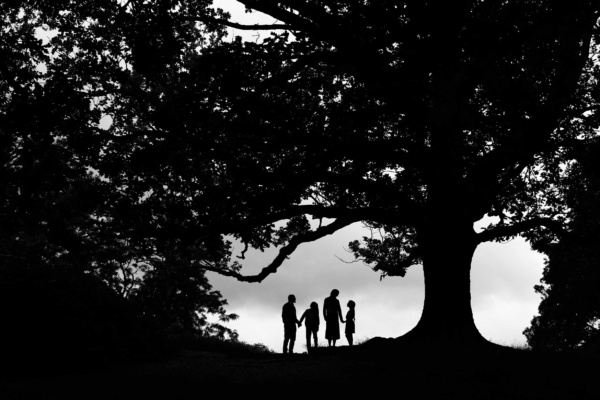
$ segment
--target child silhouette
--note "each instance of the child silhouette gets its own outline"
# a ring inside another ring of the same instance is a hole
[[[306,343],[307,349],[310,353],[311,347],[311,335],[314,341],[314,347],[318,347],[317,333],[319,329],[320,322],[319,311],[318,306],[316,302],[312,302],[309,308],[305,311],[301,317],[300,322],[301,323],[306,319],[305,323],[306,333]]]
[[[355,332],[355,302],[351,300],[346,304],[349,308],[348,312],[347,310],[346,318],[345,335],[348,341],[349,346],[353,346],[353,335]]]

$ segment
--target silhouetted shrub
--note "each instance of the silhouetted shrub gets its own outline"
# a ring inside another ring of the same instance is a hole
[[[100,280],[92,275],[63,270],[53,270],[49,268],[13,268],[4,264],[0,273],[0,311],[4,321],[0,336],[0,341],[5,367],[11,375],[49,373],[70,370],[94,369],[108,364],[155,357],[160,349],[160,338],[144,328],[144,324],[131,304],[118,295]]]

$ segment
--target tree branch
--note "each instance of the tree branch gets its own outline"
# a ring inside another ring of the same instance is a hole
[[[245,255],[249,248],[249,243],[246,241],[244,241],[244,248],[241,253],[239,257],[238,255],[237,258],[241,259],[245,259]]]
[[[495,240],[504,237],[514,236],[537,227],[545,227],[554,232],[557,236],[562,237],[566,235],[566,231],[561,223],[550,218],[542,218],[540,217],[518,222],[508,226],[500,226],[478,233],[476,238],[479,243]]]
[[[301,15],[309,19],[318,26],[327,27],[334,29],[336,25],[333,16],[326,11],[323,7],[312,2],[300,0],[280,0],[279,2],[292,9],[296,10]]]
[[[360,220],[355,218],[339,218],[330,224],[317,229],[317,230],[302,234],[297,235],[292,238],[287,245],[283,246],[276,257],[268,266],[264,268],[257,275],[244,275],[233,269],[224,270],[207,264],[202,264],[204,269],[226,276],[231,276],[242,282],[261,282],[269,275],[277,272],[277,270],[283,263],[295,250],[301,244],[315,241],[325,236],[330,235],[343,228]]]
[[[268,15],[287,24],[295,26],[293,30],[311,30],[312,27],[309,21],[303,17],[290,11],[285,10],[278,6],[278,2],[270,0],[238,0],[238,2],[243,4],[247,7],[258,11]]]
[[[468,179],[468,186],[482,188],[482,192],[495,193],[502,190],[502,185],[519,174],[525,166],[531,162],[536,154],[545,153],[556,150],[558,144],[551,141],[552,134],[563,119],[569,115],[568,105],[574,94],[583,68],[589,56],[589,50],[591,43],[591,30],[588,26],[596,23],[600,14],[597,10],[593,15],[587,15],[568,28],[581,31],[589,30],[585,34],[567,36],[557,49],[559,53],[557,57],[562,61],[553,78],[554,83],[550,90],[547,100],[537,109],[531,110],[531,119],[522,119],[512,127],[511,131],[495,148],[479,159]]]
[[[205,22],[214,23],[227,26],[233,28],[241,30],[300,30],[292,25],[286,24],[242,24],[230,21],[225,19],[212,17],[208,16],[185,16],[180,18],[184,20],[193,21],[198,21]]]
[[[280,221],[290,219],[295,216],[308,215],[318,218],[359,221],[371,221],[384,224],[411,225],[417,224],[421,216],[421,212],[417,205],[408,199],[404,201],[397,199],[396,201],[401,211],[395,212],[378,208],[367,207],[361,208],[334,207],[310,204],[291,206],[283,210],[258,217],[241,221],[219,221],[215,223],[214,229],[224,234],[234,234],[239,233]]]

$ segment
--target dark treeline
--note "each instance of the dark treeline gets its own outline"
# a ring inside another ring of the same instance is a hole
[[[89,26],[87,31],[80,30],[85,20],[109,11],[105,6],[118,7],[116,2],[26,2],[0,4],[0,172],[0,308],[3,321],[0,338],[5,367],[14,372],[36,370],[77,369],[108,362],[155,357],[165,350],[165,337],[170,334],[194,334],[235,340],[238,334],[221,323],[238,317],[225,311],[226,301],[218,291],[213,290],[204,273],[193,261],[199,258],[210,258],[206,247],[169,236],[168,230],[179,229],[177,217],[159,221],[151,206],[141,204],[140,198],[149,188],[127,193],[128,183],[119,179],[119,174],[135,179],[134,171],[118,158],[128,158],[131,154],[110,154],[100,121],[108,109],[115,110],[119,100],[108,94],[118,87],[122,90],[135,76],[119,67],[120,59],[103,60],[104,46],[111,46],[110,38],[96,42],[94,37],[103,35]],[[101,81],[106,94],[96,94]],[[109,177],[106,172],[114,166],[115,174]],[[162,234],[157,234],[157,226],[164,225]],[[103,162],[103,176],[97,173]]]

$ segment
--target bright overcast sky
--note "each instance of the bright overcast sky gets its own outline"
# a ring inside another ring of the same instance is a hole
[[[319,241],[301,245],[279,269],[260,283],[245,283],[209,272],[210,281],[229,303],[227,310],[239,314],[241,319],[227,325],[238,331],[241,340],[251,343],[261,343],[279,352],[284,335],[280,311],[289,293],[297,297],[296,309],[299,317],[312,301],[317,301],[321,313],[323,301],[335,287],[341,292],[339,296],[344,316],[348,300],[356,301],[356,340],[377,337],[396,337],[405,333],[417,323],[423,306],[424,290],[422,267],[418,265],[409,268],[405,277],[390,277],[380,280],[380,275],[361,263],[344,263],[338,259],[352,260],[353,256],[344,250],[349,242],[369,233],[357,223]],[[524,240],[518,238],[508,243],[484,243],[476,250],[472,268],[472,300],[475,322],[483,336],[497,343],[508,344],[523,344],[525,340],[522,333],[537,312],[540,299],[532,287],[539,283],[543,268],[543,256],[532,251]],[[243,270],[245,274],[255,274],[273,259],[275,251],[256,252],[246,256]],[[303,326],[299,332],[297,351],[303,351],[305,343]],[[319,340],[324,342],[324,329],[319,331]],[[343,337],[339,344],[347,344]]]
[[[276,351],[281,352],[283,337],[283,325],[281,319],[281,309],[289,294],[295,294],[298,318],[313,300],[317,302],[321,313],[324,298],[335,288],[340,291],[339,299],[345,316],[348,299],[356,302],[356,341],[374,337],[398,337],[414,327],[420,317],[424,296],[423,272],[421,266],[411,266],[404,278],[390,277],[380,280],[380,275],[361,263],[346,264],[338,259],[352,260],[353,256],[344,250],[350,241],[369,234],[357,223],[317,242],[301,245],[281,267],[277,273],[268,277],[261,283],[244,283],[212,273],[208,274],[211,283],[228,301],[227,311],[239,314],[240,319],[227,325],[240,333],[240,340],[250,343],[261,343]],[[485,338],[501,344],[523,344],[525,339],[522,333],[536,313],[541,298],[533,291],[533,286],[539,283],[542,274],[544,258],[541,254],[532,251],[524,240],[518,238],[508,243],[485,243],[479,246],[475,254],[472,269],[472,304],[476,324]],[[244,7],[234,0],[216,0],[215,5],[231,13],[232,21],[247,23],[273,23],[273,19],[257,13],[245,14]],[[242,273],[255,274],[273,259],[275,251],[262,253],[257,252],[247,255]],[[231,40],[238,34],[248,40],[259,40],[255,32],[230,29]],[[296,351],[303,351],[305,347],[304,326],[298,332]],[[323,326],[319,332],[319,342],[325,342]],[[338,344],[347,344],[343,336]],[[262,38],[268,33],[260,32]]]

